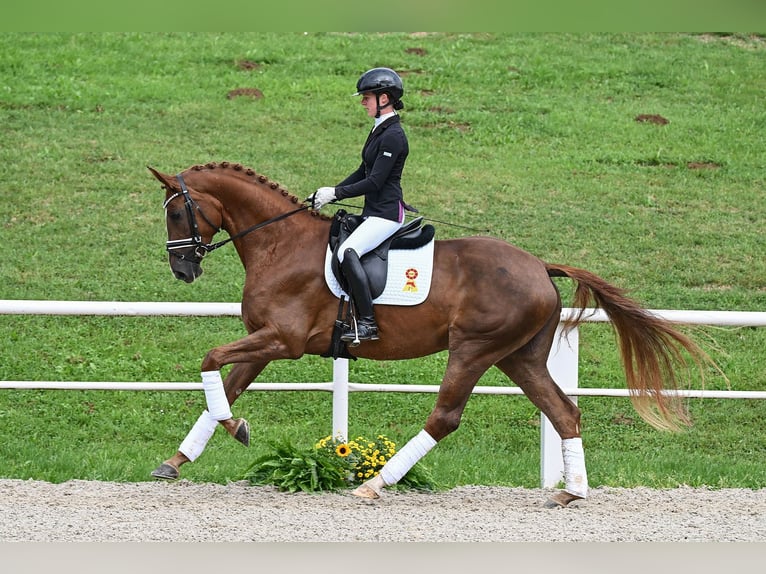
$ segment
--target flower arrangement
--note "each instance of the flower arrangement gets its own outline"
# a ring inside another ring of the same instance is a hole
[[[346,443],[329,436],[322,439],[315,445],[315,449],[328,452],[346,460],[345,465],[350,473],[349,482],[363,482],[377,475],[382,467],[396,452],[396,444],[384,435],[378,435],[374,441],[369,440],[361,436]]]
[[[272,444],[273,451],[258,458],[246,471],[245,478],[255,485],[273,485],[284,491],[294,492],[298,491],[311,492],[326,490],[337,490],[360,484],[377,475],[382,467],[396,452],[396,444],[384,435],[378,435],[373,441],[361,436],[346,442],[339,437],[327,436],[318,441],[312,448],[300,449],[290,443]],[[398,487],[432,490],[435,486],[428,470],[418,462],[399,482]]]

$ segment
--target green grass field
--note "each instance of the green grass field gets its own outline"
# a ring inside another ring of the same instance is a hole
[[[145,166],[173,174],[197,163],[226,160],[251,166],[303,198],[321,185],[333,185],[355,168],[369,122],[352,93],[359,73],[375,65],[392,66],[404,76],[406,94],[402,119],[412,147],[404,179],[406,198],[427,217],[480,231],[436,223],[439,239],[485,232],[507,240],[546,260],[583,267],[626,289],[648,308],[766,311],[764,165],[766,38],[755,34],[571,34],[129,33],[51,34],[1,33],[0,42],[0,195],[3,207],[0,298],[116,301],[240,301],[244,272],[234,249],[221,249],[205,259],[205,275],[191,286],[172,279],[167,262],[161,190]],[[205,405],[201,392],[0,391],[0,477],[142,481],[157,464],[173,453]],[[758,400],[690,400],[695,426],[680,434],[660,433],[639,420],[627,399],[582,397],[583,433],[591,485],[670,487],[679,485],[766,488],[766,402]],[[245,334],[237,318],[175,318],[0,316],[0,380],[198,381],[200,361],[209,348]],[[459,428],[424,459],[440,484],[539,485],[539,414],[526,398],[474,396]],[[254,444],[246,450],[219,431],[199,461],[184,468],[184,477],[196,481],[236,481],[272,439],[286,438],[307,446],[330,432],[330,393],[247,393],[234,408],[252,423]],[[354,393],[349,414],[350,434],[386,434],[401,444],[424,426],[434,395]],[[703,327],[692,331],[728,375],[731,390],[765,390],[764,329]],[[581,333],[580,387],[623,388],[624,382],[610,329],[591,323]],[[398,363],[359,361],[350,365],[352,381],[439,383],[446,355]],[[308,357],[270,365],[259,381],[326,381],[332,377],[330,360]],[[507,385],[498,372],[490,371],[479,384]],[[708,388],[727,388],[725,380],[712,376]]]

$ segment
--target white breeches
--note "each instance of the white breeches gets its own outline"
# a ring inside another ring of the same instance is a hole
[[[351,234],[340,246],[338,250],[338,259],[342,263],[346,249],[354,249],[360,258],[367,253],[373,250],[398,230],[402,226],[404,219],[400,222],[392,221],[387,219],[376,217],[367,217]]]

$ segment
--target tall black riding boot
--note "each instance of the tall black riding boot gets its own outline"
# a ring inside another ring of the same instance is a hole
[[[373,305],[369,282],[358,255],[355,250],[349,248],[345,252],[341,268],[345,278],[348,283],[355,310],[355,323],[348,326],[341,335],[341,340],[357,344],[363,340],[378,340],[378,329],[375,321]]]

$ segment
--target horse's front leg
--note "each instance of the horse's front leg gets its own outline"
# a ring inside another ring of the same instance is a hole
[[[212,417],[209,410],[204,410],[173,456],[165,461],[150,474],[156,478],[174,480],[180,476],[180,469],[183,464],[194,461],[203,451],[220,421]],[[267,363],[237,363],[232,368],[223,385],[226,398],[229,407],[265,367]],[[221,423],[227,430],[231,434],[237,438],[237,425],[232,425],[230,421],[222,421]],[[249,443],[249,433],[247,434],[247,442],[239,441],[245,444]],[[230,430],[233,426],[234,433]]]
[[[207,411],[212,419],[219,422],[235,439],[247,446],[249,445],[249,425],[244,418],[234,418],[230,406],[245,388],[241,381],[228,379],[225,387],[219,370],[224,366],[231,364],[248,363],[261,365],[261,369],[272,360],[300,357],[305,347],[305,339],[299,336],[288,337],[276,327],[264,326],[241,339],[212,349],[207,353],[201,364],[201,375],[207,406]],[[285,340],[293,340],[293,345],[285,343]]]
[[[229,392],[226,391],[220,370],[211,370],[203,368],[202,373],[202,383],[207,405],[207,420],[203,424],[205,428],[218,422],[226,429],[228,433],[245,446],[249,446],[250,433],[248,422],[243,418],[234,418],[230,407],[243,388],[235,388],[229,387]],[[231,397],[232,391],[236,393]]]

